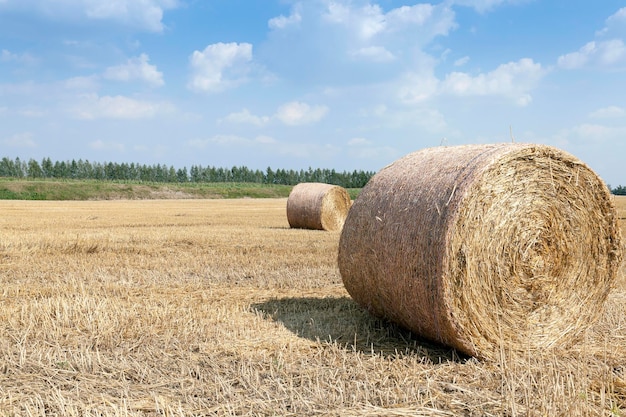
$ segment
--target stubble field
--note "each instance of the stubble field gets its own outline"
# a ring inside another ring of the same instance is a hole
[[[0,416],[196,416],[207,415],[292,416],[313,415],[344,416],[479,416],[498,415],[626,416],[626,282],[624,267],[601,318],[574,349],[513,356],[506,353],[496,362],[481,362],[427,342],[391,324],[367,315],[350,299],[341,282],[335,259],[340,232],[289,230],[285,211],[286,199],[178,200],[55,202],[0,201]],[[617,198],[623,232],[626,236],[626,198]]]

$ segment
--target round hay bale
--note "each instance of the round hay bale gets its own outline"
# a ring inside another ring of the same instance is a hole
[[[287,205],[287,215],[289,224],[293,228],[299,228],[332,231],[341,230],[349,210],[351,202],[349,194],[345,188],[338,186],[321,183],[300,183],[293,188],[288,198]]]
[[[617,214],[607,187],[590,168],[570,154],[548,146],[528,144],[496,144],[430,148],[407,155],[376,174],[364,188],[350,210],[340,237],[338,263],[344,285],[354,300],[374,314],[395,322],[426,338],[451,346],[464,353],[485,359],[496,358],[501,350],[524,351],[571,345],[599,315],[607,295],[614,284],[622,256]]]

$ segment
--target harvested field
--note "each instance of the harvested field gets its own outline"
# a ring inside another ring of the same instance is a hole
[[[370,316],[348,297],[337,268],[338,233],[289,228],[285,212],[286,199],[99,201],[80,202],[0,201],[0,416],[19,415],[108,416],[289,415],[360,416],[553,415],[626,416],[626,281],[624,268],[599,320],[586,334],[582,343],[569,350],[517,355],[504,351],[497,360],[484,362],[458,355],[450,349],[422,341],[403,329]],[[623,231],[626,235],[626,197],[616,197]]]

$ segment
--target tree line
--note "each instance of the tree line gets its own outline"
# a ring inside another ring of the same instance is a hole
[[[333,169],[313,169],[289,170],[281,169],[273,170],[270,166],[265,170],[254,170],[244,166],[235,166],[228,168],[210,166],[192,165],[189,170],[185,167],[177,169],[163,164],[148,165],[135,163],[91,162],[89,160],[53,161],[49,158],[43,158],[41,162],[33,159],[26,161],[19,158],[12,159],[5,157],[0,160],[0,177],[40,179],[45,178],[114,181],[130,181],[168,183],[239,182],[267,184],[295,185],[302,182],[319,182],[337,185],[347,188],[362,188],[374,174],[374,172],[358,170],[338,172]]]
[[[43,158],[41,162],[31,159],[24,161],[18,157],[14,159],[3,157],[0,161],[0,177],[41,179],[39,178],[150,182],[171,183],[176,182],[181,183],[238,182],[268,184],[295,185],[302,182],[319,182],[337,185],[347,188],[362,188],[376,172],[359,170],[338,172],[333,169],[318,169],[297,170],[273,169],[269,167],[265,170],[253,170],[243,166],[235,166],[228,168],[210,166],[192,165],[189,170],[185,167],[177,169],[163,164],[148,165],[135,163],[91,162],[89,160],[53,161],[49,158]],[[626,195],[626,186],[620,185],[614,188],[609,187],[614,195]]]
[[[625,186],[620,185],[616,187],[611,189],[611,190],[614,195],[626,195],[626,186]]]

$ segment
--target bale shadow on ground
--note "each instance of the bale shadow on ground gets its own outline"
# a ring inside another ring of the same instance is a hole
[[[348,297],[326,297],[322,298],[308,297],[290,297],[269,300],[251,305],[251,309],[274,321],[282,323],[286,328],[298,336],[317,342],[335,343],[346,350],[388,357],[403,355],[416,355],[433,363],[453,362],[464,362],[469,358],[451,348],[433,343],[419,338],[411,332],[391,322],[374,317]]]

